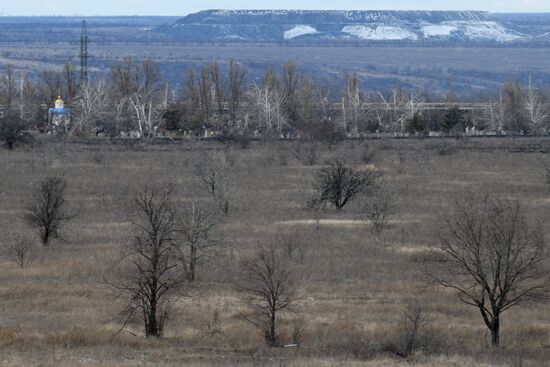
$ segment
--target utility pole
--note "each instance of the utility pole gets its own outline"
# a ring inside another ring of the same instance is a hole
[[[88,50],[88,38],[86,20],[82,20],[82,25],[80,45],[80,68],[81,66],[80,73],[80,81],[81,85],[87,84],[88,80],[88,57],[89,59]]]
[[[21,71],[20,84],[20,99],[19,103],[20,107],[20,119],[23,120],[24,114],[25,103],[24,98],[25,79],[25,75],[23,71]]]

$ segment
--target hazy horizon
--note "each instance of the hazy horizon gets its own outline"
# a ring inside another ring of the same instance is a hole
[[[550,12],[550,0],[491,0],[483,2],[481,7],[479,0],[449,0],[444,2],[435,0],[418,0],[412,6],[410,1],[402,0],[388,0],[383,7],[379,7],[379,2],[371,1],[344,0],[339,2],[340,6],[335,9],[332,2],[307,0],[301,1],[299,6],[296,6],[296,2],[288,0],[274,1],[262,1],[259,6],[257,1],[245,0],[225,1],[209,0],[203,1],[196,5],[190,4],[182,4],[175,0],[139,1],[123,0],[116,1],[100,0],[83,4],[65,0],[57,0],[46,2],[35,0],[21,0],[0,6],[0,15],[5,16],[131,16],[135,15],[152,16],[181,16],[203,10],[214,9],[255,9],[259,10],[270,9],[301,10],[444,10],[474,10],[496,12]]]

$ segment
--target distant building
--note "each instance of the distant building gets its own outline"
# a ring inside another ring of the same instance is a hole
[[[49,109],[48,117],[51,129],[58,132],[65,132],[69,129],[70,125],[70,109],[65,108],[65,104],[60,95],[54,103],[54,107]]]

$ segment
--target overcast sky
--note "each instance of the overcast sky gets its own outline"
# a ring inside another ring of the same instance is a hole
[[[368,10],[372,9],[437,10],[483,10],[508,12],[513,11],[545,11],[550,12],[550,0],[387,0],[382,2],[367,0],[341,0],[337,1],[319,0],[231,0],[227,1],[203,0],[193,1],[183,0],[32,0],[0,0],[0,14],[5,15],[183,15],[200,10],[213,9],[321,9]]]

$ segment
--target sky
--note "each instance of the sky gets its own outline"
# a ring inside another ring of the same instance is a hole
[[[348,10],[373,10],[378,9],[395,10],[483,10],[505,12],[550,12],[550,0],[387,0],[383,1],[361,0],[262,0],[234,0],[230,1],[200,0],[191,1],[186,0],[47,0],[0,0],[0,15],[172,15],[177,16],[208,9],[325,9]]]

